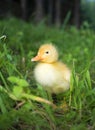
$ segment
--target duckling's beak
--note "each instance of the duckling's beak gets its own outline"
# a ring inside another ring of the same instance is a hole
[[[39,61],[43,59],[38,55],[36,56],[35,57],[30,60],[32,61]]]

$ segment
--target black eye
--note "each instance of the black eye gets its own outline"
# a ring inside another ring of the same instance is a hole
[[[49,54],[49,51],[44,52],[47,54]]]

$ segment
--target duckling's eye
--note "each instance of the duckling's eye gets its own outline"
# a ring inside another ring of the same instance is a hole
[[[49,51],[44,52],[47,54],[49,54]]]

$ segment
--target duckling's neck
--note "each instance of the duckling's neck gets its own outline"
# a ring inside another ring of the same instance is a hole
[[[55,64],[59,61],[54,61],[50,62],[40,62],[38,63],[47,64]]]

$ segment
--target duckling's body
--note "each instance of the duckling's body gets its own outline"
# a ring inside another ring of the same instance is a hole
[[[58,55],[56,49],[53,45],[45,44],[47,45],[43,45],[40,49],[39,48],[38,55],[31,60],[33,61],[39,61],[41,62],[35,67],[34,71],[34,75],[36,80],[43,88],[51,93],[60,93],[65,91],[69,89],[70,79],[70,71],[66,65],[61,62],[58,61]],[[46,52],[50,52],[49,53],[48,55]],[[55,53],[57,54],[53,54],[53,52]],[[43,54],[45,53],[46,53],[47,54]],[[45,56],[40,56],[43,55]],[[46,61],[44,60],[47,59]],[[55,52],[54,50],[55,48]],[[50,60],[49,58],[50,56]]]

